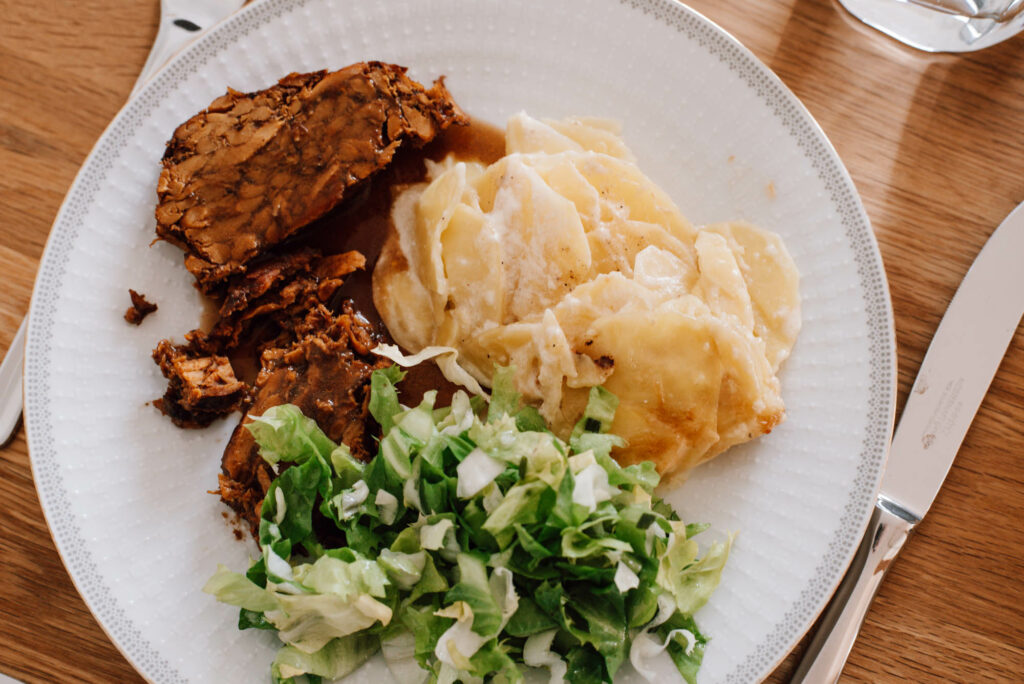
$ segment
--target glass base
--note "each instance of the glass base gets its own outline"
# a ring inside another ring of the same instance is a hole
[[[1000,22],[990,19],[978,19],[952,14],[897,0],[838,0],[846,9],[858,19],[878,30],[912,47],[931,52],[969,52],[989,47],[1012,37],[1024,30],[1024,13],[1018,14],[1010,20]]]

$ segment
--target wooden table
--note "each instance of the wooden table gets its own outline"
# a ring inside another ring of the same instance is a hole
[[[863,26],[828,0],[760,0],[756,2],[691,1],[692,5],[735,35],[778,74],[812,112],[838,150],[861,193],[881,247],[892,293],[899,347],[900,408],[941,315],[979,248],[1005,215],[1024,198],[1024,36],[972,56],[933,56],[907,49]],[[1022,681],[1024,668],[1024,466],[1024,336],[1019,331],[929,516],[882,586],[843,677],[843,682],[915,681]],[[28,305],[37,264],[59,205],[91,146],[126,99],[156,33],[159,3],[80,0],[73,2],[0,0],[0,249],[0,351],[6,350]],[[23,431],[0,454],[0,671],[27,681],[130,682],[140,678],[106,637],[74,589],[51,540],[34,489]],[[795,664],[795,653],[781,665],[770,681],[785,681]]]

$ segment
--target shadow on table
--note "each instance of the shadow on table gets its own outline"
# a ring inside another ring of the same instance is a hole
[[[1020,111],[1024,105],[1024,74],[1019,66],[1024,60],[1024,40],[1014,40],[977,53],[946,56],[926,67],[915,91],[901,131],[897,150],[883,202],[885,216],[902,218],[900,225],[875,226],[892,257],[886,263],[888,277],[893,285],[893,305],[897,318],[921,320],[916,333],[902,335],[901,375],[912,378],[948,303],[984,242],[1003,219],[1024,197],[1024,130],[1007,130],[1008,122],[1021,121]],[[928,233],[927,252],[921,253],[920,232]],[[921,271],[922,259],[944,267]],[[898,407],[905,402],[905,390],[898,399]]]
[[[826,2],[819,0],[794,0],[790,15],[784,27],[775,51],[767,63],[776,72],[791,74],[785,81],[795,92],[801,88],[803,79],[812,75],[829,61],[839,56],[872,57],[871,53],[880,53],[896,60],[908,53],[918,54],[867,26],[848,13],[837,0]],[[843,75],[835,72],[832,76],[836,83]],[[801,68],[794,73],[793,66],[798,64]]]
[[[1024,105],[1024,40],[1014,40],[977,53],[949,56],[928,66],[920,80],[903,126],[888,197],[897,202],[912,201],[937,227],[966,242],[963,266],[969,265],[975,253],[1005,214],[1024,198],[1024,130],[1007,130],[1007,122],[1022,120],[1019,114]]]

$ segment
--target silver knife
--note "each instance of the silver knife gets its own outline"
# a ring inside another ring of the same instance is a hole
[[[160,0],[161,12],[158,33],[145,64],[132,90],[132,96],[159,71],[172,57],[211,28],[241,8],[248,0]],[[24,341],[27,317],[22,321],[0,366],[0,447],[4,446],[12,437],[22,410],[22,375],[24,356]]]
[[[892,562],[919,521],[924,517],[941,487],[966,434],[1024,314],[1024,203],[1007,217],[987,241],[959,287],[936,332],[919,371],[890,446],[888,460],[875,507],[862,542],[793,677],[793,683],[830,684],[837,682],[873,598]]]

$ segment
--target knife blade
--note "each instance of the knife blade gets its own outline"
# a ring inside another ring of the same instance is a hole
[[[879,493],[917,519],[924,518],[938,492],[1024,314],[1024,269],[1020,266],[1024,251],[1024,207],[1023,203],[1009,215],[986,242],[958,289],[937,330],[916,378],[891,444],[889,459]]]
[[[959,287],[941,321],[920,368],[889,449],[888,461],[867,531],[846,574],[822,616],[820,625],[792,678],[791,682],[836,683],[872,600],[889,567],[918,522],[925,516],[942,486],[966,434],[1024,314],[1024,270],[1019,263],[1024,251],[1024,202],[1005,218],[983,247]]]

